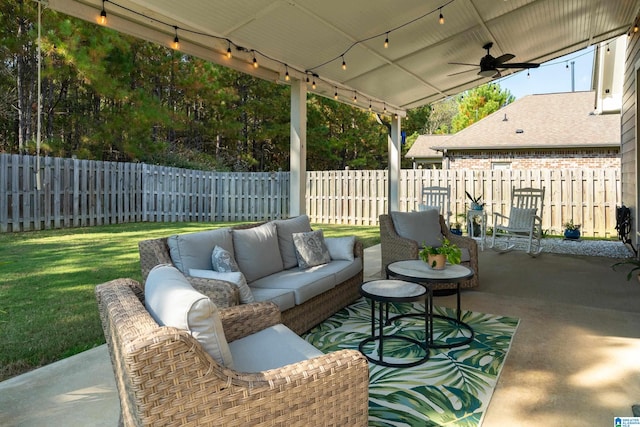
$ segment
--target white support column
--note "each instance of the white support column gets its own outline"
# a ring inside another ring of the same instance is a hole
[[[398,211],[400,204],[399,197],[400,199],[399,191],[401,160],[401,118],[395,114],[391,121],[391,128],[388,140],[388,154],[389,158],[388,177],[388,211]]]
[[[305,83],[300,80],[294,80],[291,85],[290,136],[290,201],[289,214],[291,217],[301,215],[306,213],[306,156],[307,131],[306,133],[307,119],[306,98],[307,92]]]

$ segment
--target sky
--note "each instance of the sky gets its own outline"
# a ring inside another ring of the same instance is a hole
[[[575,91],[586,91],[591,90],[591,85],[594,50],[594,46],[590,47],[542,64],[536,69],[529,69],[530,76],[527,78],[527,69],[494,81],[499,84],[502,89],[507,89],[518,99],[526,95],[547,93],[568,92],[572,91],[571,63],[574,62],[574,73]],[[519,62],[517,56],[509,62]]]

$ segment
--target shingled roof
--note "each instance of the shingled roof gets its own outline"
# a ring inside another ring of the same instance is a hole
[[[526,148],[574,148],[619,147],[621,142],[621,114],[608,114],[602,115],[594,113],[595,91],[531,95],[521,98],[446,139],[428,140],[429,148],[439,150],[519,149]],[[424,147],[417,147],[420,137],[414,145],[416,152],[424,152]]]
[[[420,135],[409,149],[404,158],[415,158],[426,159],[430,158],[442,160],[442,153],[431,148],[431,147],[444,145],[445,141],[453,136],[449,134],[445,135],[436,135],[431,134],[427,135]]]

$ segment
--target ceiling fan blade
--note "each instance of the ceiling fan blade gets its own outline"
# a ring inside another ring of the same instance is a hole
[[[500,65],[501,68],[537,68],[541,65],[540,64],[534,63],[508,63]]]
[[[483,77],[492,77],[498,73],[499,73],[499,71],[495,69],[486,69],[479,71],[478,74]]]
[[[479,65],[477,64],[464,63],[454,62],[450,62],[447,64],[452,65],[465,65],[469,66],[476,67]]]
[[[448,77],[457,75],[466,73],[470,72],[475,71],[474,69],[471,69],[463,71],[450,74],[447,75]]]
[[[495,58],[496,63],[499,65],[516,57],[512,54],[505,54]]]

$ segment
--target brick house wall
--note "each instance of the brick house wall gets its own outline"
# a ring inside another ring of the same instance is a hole
[[[492,169],[495,163],[499,163],[512,169],[542,169],[555,168],[559,169],[580,168],[598,169],[603,168],[621,168],[621,158],[618,149],[596,149],[592,150],[580,149],[578,150],[542,150],[512,151],[457,151],[448,153],[449,169],[464,169],[487,170]]]

